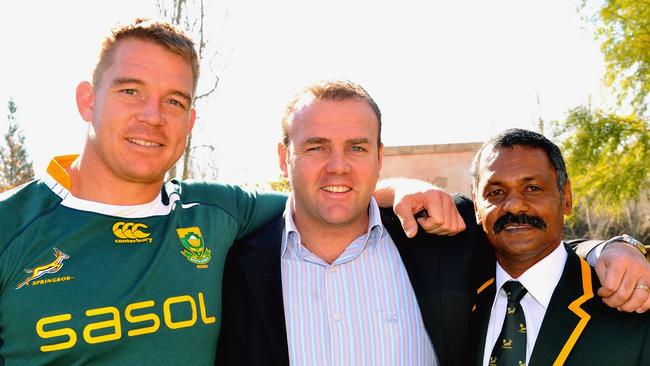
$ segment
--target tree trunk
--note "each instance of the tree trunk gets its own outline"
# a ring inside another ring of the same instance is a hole
[[[190,178],[190,171],[191,151],[192,133],[190,133],[188,137],[186,146],[184,154],[183,165],[183,174],[182,176],[183,180]]]

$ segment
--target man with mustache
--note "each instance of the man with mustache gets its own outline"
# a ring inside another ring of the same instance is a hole
[[[410,241],[401,231],[399,223],[386,210],[379,210],[369,194],[377,182],[382,161],[381,114],[377,105],[362,87],[350,81],[323,81],[307,87],[288,104],[283,124],[284,139],[278,146],[280,166],[291,183],[293,191],[284,216],[234,246],[228,255],[224,272],[224,320],[217,353],[217,365],[314,365],[337,364],[364,365],[459,365],[468,354],[469,320],[473,296],[471,278],[473,260],[483,260],[491,251],[478,225],[467,225],[468,229],[454,237],[421,235]],[[466,223],[474,220],[471,200],[456,196],[455,202]]]
[[[595,295],[600,285],[594,270],[562,241],[564,216],[571,213],[572,203],[571,189],[562,155],[558,147],[538,133],[519,129],[505,131],[486,142],[476,155],[473,164],[473,187],[476,217],[494,250],[497,262],[485,260],[483,279],[478,282],[476,305],[473,311],[473,324],[477,365],[601,365],[650,365],[650,315],[620,312],[607,306]],[[636,294],[646,298],[649,284],[640,281],[632,285]]]

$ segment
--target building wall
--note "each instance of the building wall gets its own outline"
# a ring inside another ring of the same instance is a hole
[[[465,143],[461,144],[446,144],[385,147],[383,162],[380,178],[401,177],[416,178],[430,182],[442,187],[449,192],[465,194],[471,198],[471,188],[470,165],[475,154],[483,143]],[[629,222],[640,222],[640,225],[625,223],[627,226],[617,226],[616,231],[612,233],[597,233],[575,232],[571,235],[591,237],[604,237],[608,235],[614,235],[626,232],[635,236],[650,247],[650,191],[644,191],[641,195],[635,210],[631,210],[631,215],[639,215]],[[595,228],[599,221],[609,221],[610,217],[606,216],[593,218]],[[573,197],[575,206],[577,197]]]
[[[449,192],[471,195],[471,186],[470,167],[472,159],[483,143],[463,143],[459,144],[445,144],[385,147],[383,162],[380,178],[402,177],[415,178],[433,183],[443,188]]]

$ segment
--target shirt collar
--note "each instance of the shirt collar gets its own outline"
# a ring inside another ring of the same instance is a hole
[[[545,308],[547,308],[555,288],[562,275],[567,258],[567,253],[562,241],[551,253],[527,270],[515,280],[519,281],[527,290],[529,294]],[[513,279],[497,262],[496,267],[496,288],[498,292],[506,281]]]
[[[384,234],[384,227],[381,221],[381,217],[379,207],[373,196],[371,199],[369,206],[369,221],[367,231],[369,234],[368,240],[371,247],[376,248],[379,244]]]
[[[62,199],[61,205],[81,211],[85,211],[126,218],[140,218],[158,215],[165,215],[169,213],[173,205],[169,204],[165,205],[162,201],[162,194],[160,193],[151,202],[135,205],[114,205],[78,198],[74,196],[70,193],[71,183],[71,178],[66,170],[80,155],[65,155],[53,157],[47,168],[46,173],[41,180],[56,194]],[[178,200],[178,194],[175,199]]]
[[[282,245],[281,248],[281,257],[284,257],[288,246],[290,246],[293,248],[298,248],[298,246],[301,246],[301,242],[300,235],[294,222],[292,217],[293,195],[292,193],[287,200],[285,205],[285,209],[283,213],[283,216],[285,223],[283,231]]]
[[[281,252],[281,257],[284,259],[289,247],[297,254],[304,254],[309,253],[308,249],[303,246],[300,235],[293,219],[293,195],[292,193],[286,203],[283,215],[285,222],[282,241]],[[381,238],[386,234],[383,226],[381,222],[381,218],[378,205],[373,196],[369,204],[369,218],[367,231],[363,235],[368,234],[365,245],[375,250],[381,242]]]

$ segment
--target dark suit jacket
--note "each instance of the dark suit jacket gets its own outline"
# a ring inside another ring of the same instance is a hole
[[[278,219],[251,236],[234,244],[227,257],[223,280],[223,305],[221,330],[217,352],[216,364],[220,366],[229,365],[289,365],[282,290],[280,257],[281,239],[284,220]],[[464,363],[468,354],[466,344],[469,334],[469,318],[472,302],[472,263],[479,258],[494,263],[479,227],[469,224],[467,231],[452,237],[432,236],[421,233],[414,239],[406,238],[399,222],[390,209],[381,211],[382,221],[396,244],[416,295],[426,329],[432,342],[441,365],[458,365]],[[455,202],[466,223],[475,222],[472,202],[467,198],[454,196]]]
[[[605,305],[595,292],[601,286],[594,270],[567,247],[568,258],[561,278],[553,293],[532,353],[529,365],[533,366],[540,365],[650,365],[650,314],[641,314],[620,312]],[[494,266],[489,278],[478,289],[476,307],[472,315],[472,338],[477,340],[475,346],[476,354],[475,365],[481,365],[483,356],[487,327],[495,293]]]

